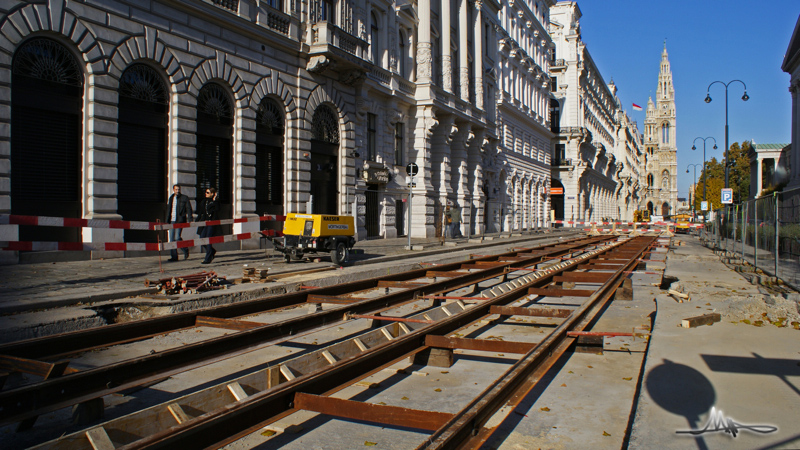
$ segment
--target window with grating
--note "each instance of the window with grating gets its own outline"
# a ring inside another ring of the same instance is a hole
[[[321,105],[314,113],[312,123],[312,131],[313,139],[332,144],[339,145],[339,138],[338,119],[333,110],[329,106]]]

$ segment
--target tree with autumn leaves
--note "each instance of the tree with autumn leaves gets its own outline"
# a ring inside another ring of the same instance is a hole
[[[748,154],[750,150],[750,142],[745,140],[740,147],[738,141],[730,145],[729,156],[731,163],[729,171],[729,187],[733,189],[733,198],[735,203],[739,203],[747,199],[749,194],[750,178],[750,166]],[[721,207],[721,191],[724,187],[724,164],[713,157],[706,164],[706,199],[709,203],[709,209],[715,210]],[[697,182],[697,187],[695,191],[695,209],[699,212],[703,198],[703,177],[701,172]]]

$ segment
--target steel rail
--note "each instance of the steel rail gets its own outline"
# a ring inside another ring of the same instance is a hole
[[[583,331],[594,318],[597,313],[603,309],[621,283],[627,271],[638,262],[640,255],[647,251],[656,238],[641,237],[636,240],[649,240],[634,252],[620,252],[616,254],[632,254],[631,260],[617,270],[612,276],[567,319],[558,326],[542,341],[515,363],[468,405],[456,414],[452,419],[431,435],[427,442],[416,449],[437,450],[461,448],[462,444],[471,439],[470,448],[475,448],[489,437],[489,433],[479,433],[481,427],[523,386],[526,392],[533,388],[538,378],[532,383],[524,383],[541,365],[549,366],[555,363],[577,338],[567,335],[572,331]]]
[[[491,307],[508,304],[526,296],[530,287],[543,286],[551,282],[553,277],[569,270],[576,270],[577,266],[586,260],[576,260],[540,277],[528,284],[524,284],[494,298],[485,301],[462,312],[407,333],[381,345],[368,349],[361,353],[339,361],[316,372],[303,375],[224,407],[211,411],[122,447],[126,449],[151,448],[206,448],[227,440],[231,436],[262,426],[276,416],[284,415],[293,409],[295,394],[300,393],[320,395],[340,389],[369,372],[393,363],[426,348],[425,340],[428,335],[447,335],[473,323],[489,314]],[[618,243],[607,249],[600,250],[594,258],[625,243]]]
[[[268,296],[240,302],[173,314],[131,322],[110,325],[55,335],[29,339],[10,343],[0,344],[0,355],[14,356],[35,359],[54,358],[122,343],[131,342],[195,326],[197,316],[205,316],[219,318],[233,318],[257,314],[272,310],[294,306],[305,303],[310,292],[300,291],[274,296]],[[313,294],[334,296],[350,292],[374,288],[379,281],[400,281],[422,277],[430,268],[422,268],[415,270],[377,277],[315,289]],[[499,258],[519,254],[519,250],[496,255],[473,259],[469,262],[495,260]],[[586,237],[534,247],[530,250],[585,241]],[[437,266],[437,270],[441,268],[458,268],[464,261]]]
[[[306,330],[342,322],[345,314],[361,314],[412,300],[419,295],[454,290],[502,275],[507,267],[531,265],[551,256],[574,251],[584,245],[593,245],[607,239],[583,239],[567,245],[559,242],[558,249],[546,250],[547,246],[539,247],[545,249],[537,255],[493,266],[458,277],[442,279],[418,288],[411,288],[371,299],[360,300],[345,306],[254,328],[116,363],[69,374],[0,392],[0,423],[8,423],[35,417],[45,413],[125,390],[195,368],[243,354],[261,347],[274,341]],[[376,278],[332,287],[326,290],[335,294],[351,292],[354,286],[369,289],[385,278]],[[437,267],[443,268],[460,266],[477,260],[470,260]],[[423,277],[429,269],[410,271],[416,277]],[[510,252],[496,257],[497,259],[525,252]],[[413,279],[402,274],[395,274],[389,278]],[[316,289],[312,292],[302,292],[303,297],[320,292]]]

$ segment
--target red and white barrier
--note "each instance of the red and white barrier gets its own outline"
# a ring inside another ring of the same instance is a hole
[[[677,222],[599,222],[577,221],[572,221],[556,220],[551,223],[561,224],[578,225],[630,225],[647,226],[651,225],[664,226],[673,226],[677,224]],[[701,223],[687,223],[688,226],[693,227],[702,227],[705,225]]]
[[[22,225],[68,227],[103,228],[109,229],[152,230],[158,231],[206,226],[222,225],[251,222],[272,221],[285,221],[285,216],[279,215],[269,215],[247,218],[229,219],[209,221],[170,224],[159,222],[112,220],[69,218],[38,216],[10,215],[4,213],[0,218],[0,225]]]
[[[45,242],[15,241],[9,242],[0,250],[19,251],[161,251],[227,242],[245,240],[267,236],[283,236],[282,232],[271,230],[264,230],[260,232],[218,236],[178,241],[174,242],[152,243],[95,243],[73,242]]]

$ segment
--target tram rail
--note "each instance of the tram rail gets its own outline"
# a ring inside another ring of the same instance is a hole
[[[409,317],[388,317],[376,315],[403,302],[385,302],[379,312],[367,315],[351,307],[368,301],[358,300],[333,311],[345,320],[372,320],[382,326],[366,333],[298,357],[304,361],[294,366],[288,362],[185,397],[109,423],[44,444],[41,448],[140,448],[186,448],[223,446],[301,409],[344,418],[428,430],[432,435],[417,448],[475,448],[491,434],[492,429],[483,427],[489,417],[505,404],[519,400],[576,340],[575,332],[584,331],[610,301],[627,276],[656,242],[656,237],[639,237],[612,243],[607,239],[590,239],[520,253],[540,254],[536,256],[502,255],[495,260],[472,260],[463,265],[484,266],[484,270],[467,275],[462,267],[437,266],[435,271],[425,271],[426,277],[448,278],[423,287],[409,280],[404,291],[416,291],[411,298],[450,302]],[[330,396],[361,379],[410,356],[429,359],[431,351],[457,348],[487,350],[523,354],[521,358],[456,414],[363,403]],[[539,344],[466,339],[449,336],[477,322],[498,313],[501,318],[518,315],[565,319]],[[538,298],[571,296],[585,299],[578,308],[563,308],[519,307],[507,306],[531,296]],[[354,296],[342,290],[338,295],[320,294],[315,290],[307,293],[311,302],[346,302]],[[501,277],[504,282],[484,292],[476,292],[480,276],[468,276],[477,273]],[[447,296],[448,292],[475,285],[474,296]],[[600,285],[593,289],[575,288],[574,284]],[[184,414],[182,408],[203,412],[195,416]],[[506,281],[509,272],[523,273],[514,280]],[[532,265],[540,266],[537,271],[527,270]],[[581,244],[593,250],[581,251]],[[112,446],[97,446],[98,441]],[[389,290],[396,286],[378,286]],[[118,430],[126,430],[126,438]],[[437,282],[443,285],[430,289]]]

